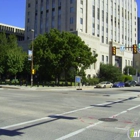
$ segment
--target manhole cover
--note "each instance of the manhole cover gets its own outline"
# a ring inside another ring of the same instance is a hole
[[[108,122],[112,122],[119,121],[117,119],[113,118],[101,118],[98,120]]]
[[[105,96],[111,96],[109,95],[102,95]]]

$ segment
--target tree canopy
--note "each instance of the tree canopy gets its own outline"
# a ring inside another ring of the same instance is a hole
[[[99,73],[99,77],[101,80],[102,81],[112,81],[110,82],[122,81],[122,73],[121,71],[118,67],[114,66],[110,65],[112,64],[101,64],[100,67]]]
[[[89,66],[97,61],[97,53],[94,57],[92,54],[91,50],[80,37],[68,32],[59,32],[59,31],[55,29],[51,29],[49,33],[46,33],[37,37],[34,42],[34,61],[35,65],[38,65],[38,70],[42,72],[40,73],[44,76],[49,76],[51,72],[51,74],[55,77],[59,78],[62,73],[64,73],[66,77],[67,75],[67,73],[73,68],[77,70],[79,69],[77,68],[87,69]]]
[[[25,52],[23,52],[22,48],[18,46],[17,42],[17,38],[13,35],[6,36],[6,34],[4,33],[0,33],[0,59],[1,57],[0,62],[0,74],[4,73],[10,75],[14,75],[15,77],[18,72],[22,72],[24,66],[24,62],[27,55]]]
[[[129,73],[131,75],[135,75],[136,73],[136,69],[134,67],[130,66],[126,66],[124,69],[124,74],[128,74]]]

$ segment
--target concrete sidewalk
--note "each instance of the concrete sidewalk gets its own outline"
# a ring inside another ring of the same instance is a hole
[[[44,91],[48,91],[55,90],[53,91],[62,90],[90,90],[94,89],[94,86],[83,86],[79,87],[78,86],[76,87],[74,86],[70,87],[72,86],[64,87],[56,87],[58,86],[53,87],[49,86],[51,87],[43,86],[45,87],[41,86],[40,87],[34,86],[33,87],[27,86],[22,86],[16,85],[18,86],[10,85],[0,85],[0,89],[12,89],[27,90],[31,90]]]

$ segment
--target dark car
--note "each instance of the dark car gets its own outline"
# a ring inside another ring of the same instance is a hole
[[[136,86],[140,86],[140,82],[138,82],[137,81]]]
[[[136,81],[126,81],[125,84],[125,86],[129,87],[134,86],[136,86]]]
[[[113,85],[113,87],[124,87],[125,86],[124,82],[115,82]]]

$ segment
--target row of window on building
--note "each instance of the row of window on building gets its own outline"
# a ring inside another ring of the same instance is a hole
[[[0,29],[1,31],[10,32],[21,34],[25,35],[24,34],[24,30],[18,29],[15,28],[2,25],[0,25]]]

